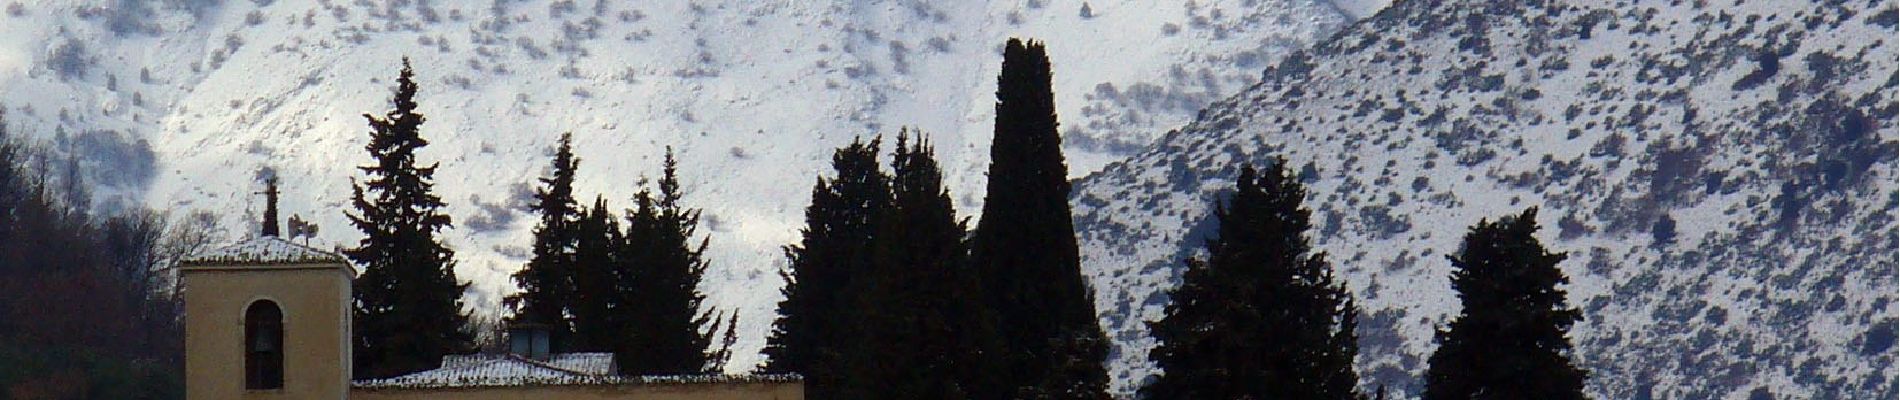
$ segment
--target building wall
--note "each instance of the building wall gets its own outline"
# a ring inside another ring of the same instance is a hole
[[[350,394],[351,400],[432,400],[455,399],[478,400],[513,400],[536,399],[561,400],[804,400],[803,385],[798,382],[750,382],[740,383],[709,384],[703,383],[689,384],[605,385],[489,387],[481,388],[386,389],[355,389]]]
[[[187,400],[271,399],[309,399],[338,400],[347,399],[350,373],[350,268],[340,264],[286,264],[263,266],[219,266],[187,265],[182,270],[185,300],[186,382]],[[282,390],[248,391],[244,388],[244,318],[247,306],[260,299],[272,300],[282,309],[284,321],[284,386]]]

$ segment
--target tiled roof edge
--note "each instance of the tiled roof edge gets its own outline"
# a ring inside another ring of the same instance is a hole
[[[520,387],[587,386],[621,386],[715,384],[784,383],[802,382],[804,378],[797,374],[736,374],[729,375],[635,376],[631,377],[613,376],[579,375],[565,379],[541,379],[520,377],[477,380],[462,382],[429,382],[403,383],[391,382],[387,379],[379,380],[360,380],[351,382],[352,390],[397,390]],[[574,372],[558,368],[550,368],[561,371]]]

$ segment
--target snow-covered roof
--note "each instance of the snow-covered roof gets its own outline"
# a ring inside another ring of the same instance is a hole
[[[258,236],[227,246],[195,255],[184,260],[185,265],[233,265],[331,263],[345,263],[344,257],[334,253],[299,244],[275,236]]]
[[[443,357],[443,368],[468,368],[491,364],[498,360],[518,360],[523,362],[571,372],[589,375],[603,375],[612,374],[614,365],[611,353],[558,353],[552,355],[545,361],[528,359],[513,355],[490,355],[486,354],[448,355]]]
[[[517,386],[593,385],[682,384],[712,383],[789,382],[802,381],[802,377],[794,374],[762,375],[690,375],[668,376],[620,376],[615,374],[611,353],[566,353],[552,355],[545,362],[516,355],[457,355],[445,356],[441,368],[391,378],[354,381],[351,386],[361,389],[406,389]]]

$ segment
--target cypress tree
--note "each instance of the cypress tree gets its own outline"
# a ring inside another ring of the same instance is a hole
[[[380,117],[365,114],[372,129],[367,149],[375,163],[360,168],[368,177],[362,184],[352,183],[354,213],[345,213],[353,225],[365,234],[357,246],[343,251],[363,271],[355,281],[355,372],[359,378],[380,378],[439,367],[441,356],[472,350],[472,338],[462,330],[468,319],[460,299],[467,287],[454,274],[453,251],[440,242],[435,233],[452,225],[450,217],[442,212],[443,201],[431,192],[436,164],[419,165],[414,152],[428,145],[418,128],[426,119],[416,111],[414,72],[405,57],[393,99],[394,109]]]
[[[622,374],[669,375],[704,373],[716,364],[711,359],[713,337],[716,333],[712,310],[700,310],[704,297],[697,289],[707,264],[702,256],[709,239],[701,239],[697,245],[691,243],[701,213],[681,206],[682,192],[677,176],[677,161],[668,147],[657,197],[650,192],[643,192],[636,197],[637,208],[628,212],[627,244],[624,249],[632,279],[626,294],[631,301],[626,311],[630,322],[624,345],[616,349],[615,357]]]
[[[833,179],[818,178],[806,216],[807,226],[801,230],[801,242],[784,249],[791,268],[782,274],[786,282],[782,292],[786,298],[779,303],[779,315],[763,353],[768,359],[762,370],[774,373],[799,373],[805,375],[807,392],[810,398],[848,398],[840,394],[846,364],[843,359],[858,326],[850,325],[863,319],[845,291],[857,275],[872,268],[876,216],[891,204],[889,177],[879,171],[877,156],[880,139],[867,142],[856,141],[834,153],[831,162],[836,175]]]
[[[530,208],[539,215],[540,220],[533,233],[532,257],[526,266],[511,276],[521,290],[505,298],[503,303],[513,311],[512,322],[537,324],[549,328],[552,350],[558,352],[567,351],[574,332],[568,313],[576,297],[573,273],[579,236],[576,231],[580,217],[572,187],[579,160],[572,154],[570,133],[560,137],[550,176],[538,179],[543,186],[534,195],[537,202]]]
[[[598,197],[592,207],[584,210],[584,216],[577,222],[574,259],[571,282],[575,285],[575,300],[569,305],[575,335],[568,348],[577,352],[593,352],[612,351],[616,342],[627,334],[627,319],[624,315],[628,301],[622,294],[620,284],[628,280],[624,273],[624,265],[621,261],[624,238],[604,199]]]
[[[1567,255],[1547,252],[1535,235],[1537,209],[1533,207],[1518,215],[1506,216],[1494,222],[1482,221],[1470,229],[1457,256],[1447,256],[1454,268],[1450,280],[1464,307],[1446,330],[1437,331],[1438,348],[1429,359],[1423,400],[1506,399],[1583,400],[1582,390],[1586,373],[1571,363],[1566,354],[1571,348],[1566,331],[1581,318],[1579,311],[1566,305],[1565,291],[1557,287],[1568,282],[1557,266]]]
[[[989,305],[997,314],[1008,361],[1004,375],[1012,380],[1005,385],[1020,391],[1014,397],[1073,399],[1106,397],[1106,372],[1102,364],[1108,344],[1095,311],[1092,293],[1080,272],[1079,255],[1068,200],[1070,189],[1056,119],[1049,62],[1043,44],[1010,39],[1006,45],[998,85],[992,159],[982,217],[975,230],[970,257],[981,279]]]
[[[1313,255],[1305,233],[1311,228],[1310,211],[1301,205],[1306,192],[1296,175],[1284,168],[1284,160],[1275,160],[1262,175],[1250,165],[1242,165],[1235,192],[1226,206],[1217,205],[1218,237],[1206,240],[1207,259],[1188,258],[1181,285],[1171,290],[1164,318],[1149,325],[1160,344],[1149,353],[1163,374],[1141,392],[1146,399],[1281,399],[1345,400],[1361,398],[1354,390],[1358,378],[1352,369],[1357,350],[1354,320],[1357,312],[1343,283],[1336,283],[1323,253]]]

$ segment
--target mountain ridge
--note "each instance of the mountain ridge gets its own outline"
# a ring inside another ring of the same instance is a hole
[[[1459,233],[1478,220],[1543,205],[1541,237],[1556,251],[1569,251],[1570,300],[1586,317],[1571,334],[1592,395],[1608,398],[1865,398],[1896,393],[1893,363],[1894,215],[1894,5],[1890,2],[1475,2],[1402,0],[1269,68],[1260,84],[1204,110],[1197,120],[1164,136],[1156,145],[1081,180],[1074,195],[1086,269],[1092,274],[1106,326],[1119,345],[1114,357],[1119,388],[1130,391],[1149,374],[1145,320],[1157,319],[1182,260],[1207,232],[1206,214],[1237,164],[1282,154],[1306,172],[1316,223],[1314,238],[1361,300],[1362,382],[1416,393],[1433,331],[1457,308],[1444,276]]]
[[[491,314],[514,285],[506,277],[526,262],[531,222],[526,202],[559,134],[572,130],[580,162],[576,190],[582,199],[599,194],[623,209],[643,178],[657,175],[664,146],[679,151],[688,206],[705,208],[705,230],[711,237],[708,304],[742,313],[736,368],[752,365],[770,323],[784,262],[779,247],[794,242],[810,186],[834,148],[854,139],[914,126],[932,136],[960,212],[980,210],[1000,47],[1007,37],[1020,36],[1049,41],[1072,175],[1079,175],[1155,140],[1156,127],[1182,124],[1204,105],[1259,79],[1259,68],[1335,29],[1348,19],[1336,4],[1373,8],[1378,2],[1329,2],[1321,0],[1226,0],[1160,4],[1127,0],[992,2],[859,1],[831,3],[692,1],[637,3],[561,0],[507,0],[488,2],[250,0],[0,0],[0,104],[17,139],[43,143],[50,177],[76,176],[95,189],[90,201],[100,213],[131,207],[214,212],[232,240],[246,236],[261,212],[260,177],[277,174],[284,185],[283,211],[324,227],[310,243],[322,247],[354,244],[358,236],[342,218],[351,178],[359,179],[367,128],[361,115],[385,112],[400,58],[411,57],[418,71],[425,162],[442,162],[436,188],[457,225],[443,236],[458,251],[458,276],[474,283],[467,300]]]

